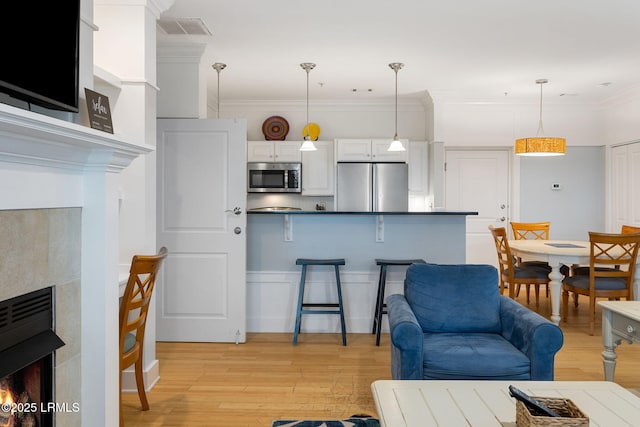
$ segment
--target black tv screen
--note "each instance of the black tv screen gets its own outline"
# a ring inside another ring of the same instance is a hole
[[[38,2],[16,1],[2,7],[3,17],[0,27],[0,91],[14,98],[46,108],[74,112],[78,112],[79,104],[78,97],[80,0],[59,0]]]

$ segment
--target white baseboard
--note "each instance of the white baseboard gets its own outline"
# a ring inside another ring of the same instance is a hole
[[[159,360],[155,360],[143,370],[143,375],[146,391],[150,391],[160,379],[159,372]],[[134,367],[133,365],[122,372],[122,391],[126,393],[137,393],[137,388]]]

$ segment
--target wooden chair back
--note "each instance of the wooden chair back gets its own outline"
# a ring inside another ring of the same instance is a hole
[[[146,323],[149,307],[158,272],[168,252],[166,247],[162,247],[156,255],[133,255],[128,281],[120,304],[119,321],[119,336],[120,372],[130,366],[135,364],[136,383],[143,410],[149,410],[142,374],[142,354]],[[120,425],[123,426],[122,409],[122,402],[120,397]],[[122,378],[120,378],[120,395],[122,392]]]
[[[503,293],[505,284],[508,285],[509,293],[509,298],[515,298],[522,284],[527,286],[527,295],[528,295],[529,286],[534,285],[536,292],[536,303],[538,303],[539,297],[539,285],[548,285],[549,281],[547,273],[538,268],[521,267],[517,265],[516,259],[512,254],[509,244],[506,227],[494,227],[490,224],[489,228],[492,234],[497,252],[499,268],[500,284],[500,292]],[[516,269],[523,269],[519,272],[526,272],[526,274],[516,276]]]
[[[574,303],[577,307],[577,295],[589,296],[589,329],[590,335],[594,335],[596,298],[620,299],[633,300],[633,284],[638,252],[640,245],[640,233],[614,234],[594,232],[589,232],[590,250],[590,261],[588,271],[588,287],[584,281],[587,277],[583,274],[577,274],[563,280],[562,301],[562,316],[565,323],[567,319],[569,292],[574,294]]]
[[[506,228],[502,227],[495,227],[490,224],[489,229],[493,237],[495,245],[497,251],[501,293],[503,293],[505,278],[509,277],[512,281],[506,280],[509,285],[509,292],[512,299],[515,295],[515,291],[513,288],[514,260],[508,242],[508,238]]]
[[[640,233],[640,227],[638,227],[627,225],[622,225],[621,228],[621,234],[633,234]]]
[[[534,240],[548,240],[549,238],[550,222],[533,222],[529,223],[517,222],[510,222],[515,240],[527,239]]]
[[[134,255],[131,262],[130,273],[120,306],[120,334],[121,368],[123,369],[131,365],[136,360],[135,353],[141,348],[146,322],[146,318],[157,274],[167,253],[167,248],[162,247],[157,255]],[[136,344],[125,355],[124,350],[125,336],[130,333],[136,336]]]
[[[595,282],[598,277],[620,277],[625,279],[627,284],[628,299],[633,299],[633,286],[634,274],[637,260],[638,250],[640,246],[640,233],[611,234],[607,233],[589,232],[590,248],[590,263],[589,267],[590,285],[590,290],[595,291]],[[609,266],[615,268],[595,268],[598,266]]]

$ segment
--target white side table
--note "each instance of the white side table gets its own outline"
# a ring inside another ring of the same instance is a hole
[[[640,342],[640,301],[601,301],[597,303],[602,307],[602,339],[604,350],[602,353],[604,369],[605,380],[613,382],[617,356],[614,349],[620,344],[623,339],[630,343],[634,342]]]

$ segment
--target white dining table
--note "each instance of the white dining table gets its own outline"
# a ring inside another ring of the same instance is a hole
[[[558,325],[560,321],[560,301],[563,275],[560,271],[562,264],[569,265],[576,264],[588,265],[590,261],[590,241],[553,240],[521,240],[509,240],[509,246],[513,255],[521,258],[525,260],[536,260],[548,262],[552,269],[549,275],[550,281],[549,285],[550,289],[551,307],[551,320]],[[636,286],[639,278],[636,275]]]
[[[576,264],[589,265],[590,261],[590,241],[558,240],[521,240],[509,240],[509,245],[513,255],[528,260],[538,260],[548,262],[552,269],[549,275],[550,281],[550,291],[552,312],[551,319],[554,323],[559,324],[560,318],[560,302],[563,274],[559,271],[563,264],[569,266]],[[640,257],[638,257],[634,277],[633,292],[635,300],[640,294]]]

